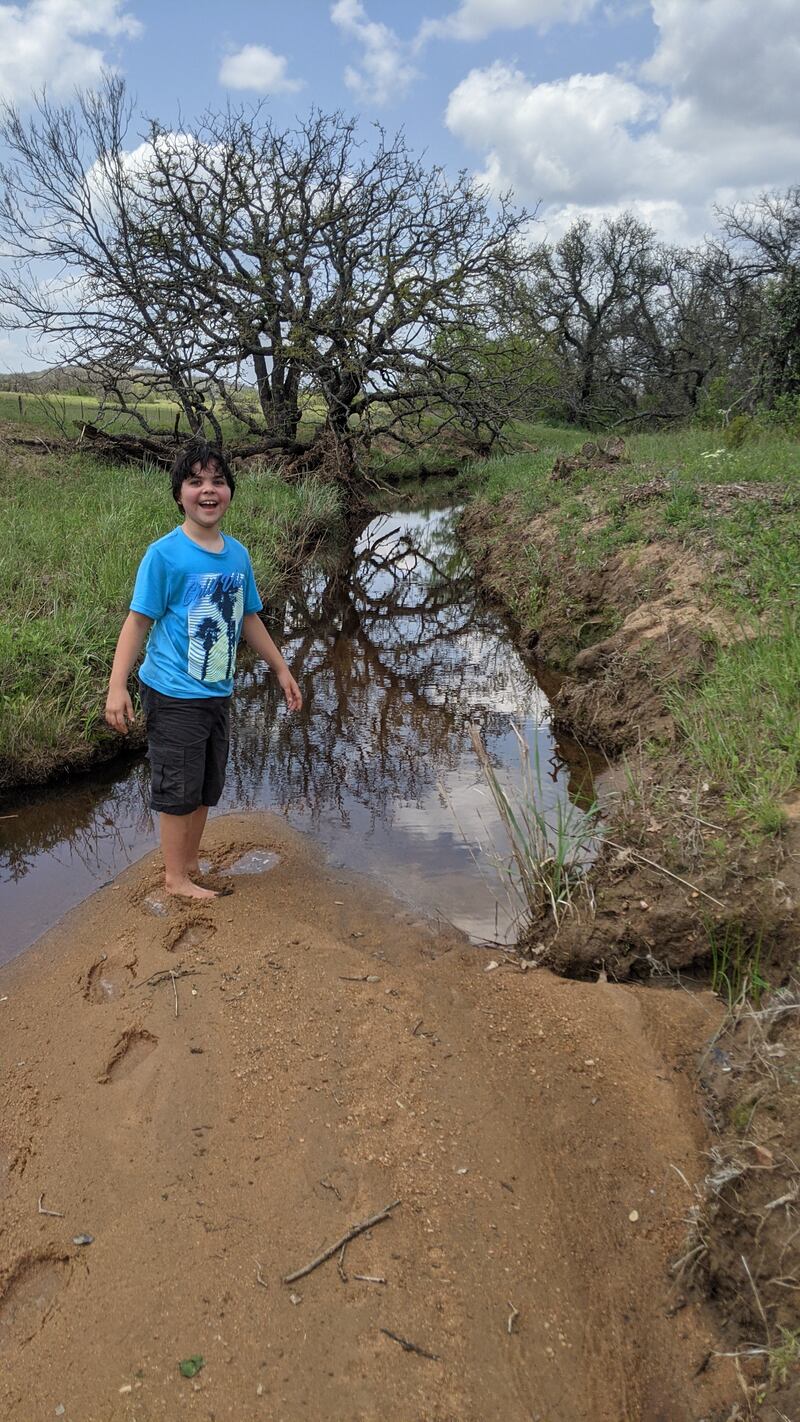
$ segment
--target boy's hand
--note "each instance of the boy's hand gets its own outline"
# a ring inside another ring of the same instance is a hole
[[[287,668],[278,673],[278,681],[282,688],[288,709],[292,711],[299,711],[302,706],[302,695],[296,682]]]
[[[105,719],[111,727],[122,734],[127,736],[129,726],[134,724],[135,719],[132,701],[126,688],[121,691],[110,689],[108,693],[105,709]]]

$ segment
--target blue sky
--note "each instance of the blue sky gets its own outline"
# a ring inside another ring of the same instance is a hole
[[[89,88],[105,65],[123,72],[142,112],[187,128],[203,108],[265,100],[278,123],[288,124],[313,105],[357,114],[390,130],[403,127],[411,144],[451,170],[466,167],[498,191],[513,189],[520,202],[538,209],[542,232],[557,236],[579,213],[597,218],[631,208],[673,241],[693,242],[714,226],[714,208],[800,181],[800,3],[796,0],[297,0],[293,3],[195,0],[32,0],[16,5],[0,4],[0,96],[28,108],[32,90],[46,84],[52,96],[68,99],[77,84]]]

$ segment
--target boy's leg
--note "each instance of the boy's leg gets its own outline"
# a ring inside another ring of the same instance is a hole
[[[213,898],[217,896],[215,892],[204,888],[192,882],[189,873],[192,855],[196,863],[198,845],[207,813],[207,807],[202,807],[189,814],[177,815],[161,812],[159,817],[161,846],[165,869],[165,886],[169,894],[201,899]]]
[[[208,805],[202,805],[188,817],[192,823],[187,871],[190,876],[196,875],[199,871],[198,857],[200,844],[207,819],[209,810]]]

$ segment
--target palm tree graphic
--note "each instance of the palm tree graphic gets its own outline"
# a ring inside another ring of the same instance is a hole
[[[221,630],[216,619],[210,616],[206,616],[195,630],[195,636],[201,643],[204,653],[203,665],[200,680],[205,681],[210,654],[218,640]]]
[[[226,679],[232,675],[232,671],[236,644],[236,624],[235,611],[240,582],[237,576],[233,574],[230,578],[222,576],[217,579],[209,594],[211,602],[217,607],[225,625],[228,643],[228,654]]]

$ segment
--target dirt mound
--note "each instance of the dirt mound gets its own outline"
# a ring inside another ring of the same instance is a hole
[[[496,965],[453,932],[433,931],[366,881],[331,874],[285,826],[266,815],[212,820],[211,857],[224,868],[256,844],[281,856],[267,873],[240,876],[233,895],[204,906],[202,925],[185,906],[148,911],[159,873],[153,856],[98,893],[2,975],[1,1142],[25,1142],[28,1166],[8,1151],[0,1251],[0,1415],[9,1422],[63,1414],[89,1422],[176,1418],[184,1412],[236,1422],[256,1417],[444,1422],[532,1422],[688,1422],[718,1416],[737,1388],[701,1301],[687,1303],[672,1286],[668,1264],[682,1246],[687,1187],[703,1180],[705,1129],[692,1088],[689,1062],[719,1020],[718,1004],[707,996],[657,995],[612,984],[570,983],[506,960]],[[101,944],[136,973],[112,995],[86,996]],[[291,1285],[283,1281],[394,1199],[389,1217]],[[193,1379],[180,1374],[180,1361],[203,1358]]]
[[[681,982],[683,973],[714,975],[734,1010],[722,1035],[702,1057],[715,1136],[705,1178],[688,1203],[689,1233],[677,1255],[679,1285],[716,1301],[747,1399],[767,1422],[800,1416],[800,1336],[797,1329],[800,1258],[797,1204],[800,1199],[800,993],[793,984],[766,996],[767,980],[780,985],[796,970],[800,920],[800,825],[796,802],[787,804],[783,833],[760,840],[735,820],[719,793],[684,762],[665,690],[672,682],[691,687],[723,647],[751,633],[714,602],[713,587],[725,564],[711,537],[692,549],[671,540],[647,506],[675,494],[672,481],[658,478],[624,489],[621,503],[637,508],[636,540],[610,551],[596,563],[575,557],[559,508],[527,518],[513,495],[497,508],[472,507],[463,522],[465,539],[486,589],[515,615],[527,646],[563,674],[551,699],[556,721],[565,731],[606,751],[610,768],[600,789],[605,815],[602,852],[590,875],[591,905],[563,918],[558,928],[543,915],[532,923],[526,946],[533,959],[569,976]],[[697,485],[693,494],[704,508],[727,515],[744,500],[782,508],[797,501],[793,492],[754,484]],[[585,522],[570,526],[574,541],[613,532],[613,515],[583,488]],[[761,1006],[742,1008],[747,994]]]

